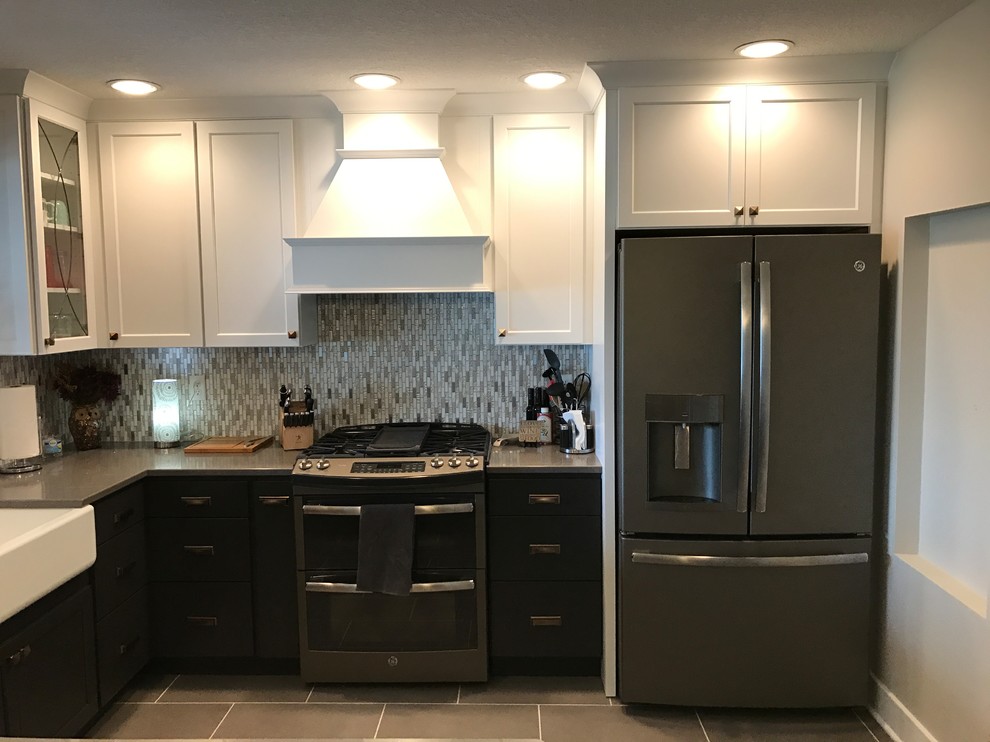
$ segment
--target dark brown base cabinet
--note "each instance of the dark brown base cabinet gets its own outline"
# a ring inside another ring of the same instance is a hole
[[[487,499],[489,558],[490,661],[492,674],[599,674],[602,648],[601,484],[599,475],[490,475]]]
[[[0,734],[12,737],[74,737],[96,716],[98,705],[92,592],[85,574],[74,579],[5,622],[0,630],[0,692],[2,696],[2,713],[0,717]]]
[[[148,558],[146,546],[144,490],[141,483],[136,483],[94,504],[97,546],[97,559],[92,571],[95,596],[96,647],[100,702],[103,707],[146,665],[150,657],[150,632],[148,608]]]

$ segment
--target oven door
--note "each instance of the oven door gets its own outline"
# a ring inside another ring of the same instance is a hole
[[[299,571],[300,612],[305,648],[301,657],[302,677],[308,682],[413,682],[455,680],[470,681],[487,679],[485,604],[485,570],[413,570],[413,588],[407,597],[357,591],[355,570]]]
[[[472,569],[483,565],[483,536],[479,535],[479,524],[484,522],[483,513],[478,512],[479,504],[473,494],[427,494],[377,493],[369,492],[357,497],[353,495],[309,495],[296,498],[297,537],[297,569],[324,572],[357,569],[360,514],[360,504],[387,503],[410,503],[416,505],[413,570]]]

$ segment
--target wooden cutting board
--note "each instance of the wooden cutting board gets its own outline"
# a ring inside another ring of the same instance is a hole
[[[246,453],[251,453],[270,444],[273,440],[272,436],[241,436],[235,437],[211,436],[188,446],[184,450],[185,454]]]

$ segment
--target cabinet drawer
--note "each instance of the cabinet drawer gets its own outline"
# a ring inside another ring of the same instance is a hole
[[[98,546],[94,572],[95,602],[97,619],[103,618],[147,583],[147,567],[145,527],[141,524],[130,528]]]
[[[247,581],[251,580],[249,529],[248,520],[239,518],[200,519],[196,518],[153,518],[147,522],[150,570],[150,580],[158,582],[181,581]]]
[[[253,655],[253,630],[251,614],[251,591],[249,583],[165,583],[152,585],[151,592],[152,630],[154,654],[158,657],[249,657]]]
[[[601,583],[588,581],[570,582],[506,582],[492,581],[490,593],[491,655],[505,657],[600,657],[602,645],[602,622]]]
[[[104,706],[145,666],[150,656],[150,632],[148,608],[148,593],[146,588],[139,591],[115,610],[97,623],[97,652],[100,704]]]
[[[566,476],[545,475],[540,477],[489,477],[488,483],[487,506],[490,515],[601,515],[601,481],[599,476],[570,477]]]
[[[146,503],[148,517],[248,517],[248,486],[246,481],[204,478],[159,478],[146,481],[147,498]]]
[[[489,558],[488,569],[492,580],[601,580],[601,518],[586,516],[568,516],[535,518],[523,516],[495,516],[488,519]]]
[[[141,483],[132,485],[121,491],[101,500],[94,504],[94,514],[96,537],[97,544],[101,544],[119,533],[144,520],[145,514],[143,485]]]

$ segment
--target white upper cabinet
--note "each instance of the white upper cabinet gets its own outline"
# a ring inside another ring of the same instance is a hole
[[[99,124],[99,141],[105,257],[106,262],[109,336],[112,347],[154,347],[197,346],[203,344],[202,299],[200,280],[200,252],[196,192],[196,163],[194,130],[191,122],[142,122]]]
[[[209,346],[295,346],[316,340],[315,297],[285,296],[285,284],[291,268],[283,237],[295,232],[292,122],[287,120],[113,123],[99,125],[100,156],[108,294],[108,322],[112,347]]]
[[[283,236],[292,237],[296,232],[294,189],[292,122],[285,120],[201,122],[196,123],[205,334],[207,346],[294,346],[315,341],[315,296],[286,295],[286,285],[291,284],[291,260]]]
[[[806,225],[870,224],[873,219],[876,121],[876,86],[871,83],[841,84],[634,88],[620,90],[618,227]]]
[[[585,151],[584,114],[503,114],[494,116],[494,225],[496,342],[502,344],[585,343]]]
[[[24,355],[88,349],[97,346],[96,313],[96,273],[92,250],[86,128],[83,120],[36,100],[6,94],[0,97],[0,265],[0,318],[0,355]]]

